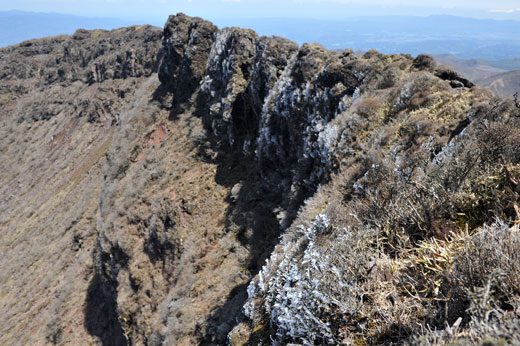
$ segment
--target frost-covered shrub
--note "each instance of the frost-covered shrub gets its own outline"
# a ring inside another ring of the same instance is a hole
[[[309,227],[300,227],[293,236],[300,236],[292,241],[287,239],[278,249],[261,271],[256,282],[252,282],[248,290],[250,300],[245,309],[246,314],[253,319],[258,311],[263,311],[270,319],[270,332],[275,344],[284,344],[290,341],[296,341],[310,346],[318,342],[328,344],[338,344],[341,340],[342,317],[355,315],[362,303],[359,297],[361,283],[375,263],[375,251],[370,249],[373,232],[356,232],[346,228],[339,228],[333,225],[326,214],[319,214]]]

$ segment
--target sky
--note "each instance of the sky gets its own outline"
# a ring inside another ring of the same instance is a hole
[[[270,18],[275,17],[294,18],[337,19],[354,16],[393,15],[416,15],[423,16],[435,14],[448,14],[469,17],[503,19],[515,19],[520,20],[520,0],[423,0],[419,1],[405,0],[252,0],[15,0],[0,0],[0,11],[15,10],[38,12],[52,12],[99,17],[115,17],[140,18],[152,21],[164,22],[168,15],[183,12],[189,15],[203,17],[210,20],[240,18]]]

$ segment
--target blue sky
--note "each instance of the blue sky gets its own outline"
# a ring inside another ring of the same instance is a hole
[[[104,0],[0,0],[0,11],[11,10],[15,9],[19,10],[41,12],[53,12],[102,17],[127,17],[149,19],[154,19],[160,22],[165,20],[168,14],[181,12],[210,19],[226,18],[269,17],[285,17],[333,19],[351,16],[384,15],[415,15],[448,14],[482,18],[509,19],[520,19],[520,0],[497,0],[493,1],[471,0],[424,0],[420,1],[402,0],[283,0]]]

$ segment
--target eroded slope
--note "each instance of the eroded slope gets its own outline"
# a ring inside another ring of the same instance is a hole
[[[0,209],[1,255],[1,343],[17,345],[56,343],[83,344],[95,341],[84,328],[85,298],[89,281],[92,277],[92,250],[96,242],[96,231],[106,151],[113,145],[113,138],[120,121],[139,99],[146,98],[146,104],[158,84],[156,76],[149,77],[156,68],[156,51],[160,42],[160,30],[150,27],[133,27],[110,32],[100,31],[79,31],[70,37],[59,37],[25,42],[19,45],[2,49],[0,54],[1,176]]]

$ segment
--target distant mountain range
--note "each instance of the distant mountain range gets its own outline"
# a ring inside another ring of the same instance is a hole
[[[508,71],[508,69],[503,69],[496,66],[492,63],[483,59],[462,59],[450,54],[433,55],[439,64],[449,66],[467,78],[473,81],[486,78],[503,73]]]
[[[117,18],[103,18],[85,17],[54,13],[38,13],[19,11],[8,11],[4,12],[0,12],[0,47],[11,45],[30,39],[74,33],[78,28],[89,29],[110,29],[145,23],[137,23],[134,21]]]
[[[216,24],[220,26],[238,26],[251,28],[263,35],[281,35],[301,44],[305,42],[318,42],[330,49],[339,49],[350,48],[356,50],[366,50],[375,49],[385,54],[408,53],[414,55],[423,53],[434,54],[452,54],[460,58],[477,58],[492,61],[517,59],[520,55],[520,21],[506,20],[477,19],[451,16],[437,15],[427,17],[395,16],[373,17],[354,17],[341,20],[281,19],[252,19],[230,20],[215,20]]]
[[[496,61],[491,62],[492,65],[498,68],[501,68],[507,70],[520,70],[520,56],[519,58],[509,59],[508,60]]]
[[[520,21],[504,20],[478,19],[440,15],[425,17],[399,16],[365,17],[352,17],[339,20],[327,20],[284,18],[213,19],[219,27],[234,26],[250,28],[262,35],[270,36],[275,35],[286,37],[300,44],[314,42],[318,42],[329,49],[343,49],[366,50],[375,49],[386,54],[405,53],[415,55],[423,53],[434,54],[451,54],[463,59],[485,59],[489,61],[501,61],[503,65],[495,67],[507,70],[513,65],[520,65]],[[92,29],[109,29],[138,24],[162,25],[162,21],[155,23],[153,19],[92,18],[52,13],[37,13],[17,11],[0,12],[0,46],[10,45],[29,39],[62,34],[72,34],[77,28]]]

